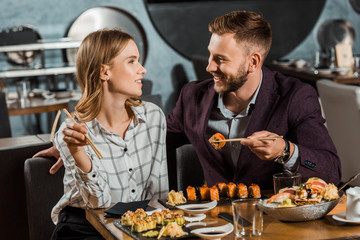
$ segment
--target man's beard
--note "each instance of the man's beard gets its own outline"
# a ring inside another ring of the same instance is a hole
[[[225,75],[221,72],[214,72],[215,77],[216,76],[221,76],[221,78],[225,78],[222,82],[222,86],[218,88],[215,84],[214,88],[215,92],[222,94],[236,91],[244,85],[248,79],[248,77],[249,71],[244,69],[240,67],[238,71],[236,76],[227,76]]]

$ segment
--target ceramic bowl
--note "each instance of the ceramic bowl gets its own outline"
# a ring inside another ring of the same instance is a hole
[[[206,203],[198,204],[188,204],[176,206],[176,208],[177,208],[184,211],[186,213],[192,215],[198,215],[203,214],[209,211],[215,207],[217,206],[217,202],[215,199],[214,201]]]
[[[234,228],[232,224],[230,223],[227,224],[222,226],[216,227],[199,228],[191,231],[191,233],[201,238],[206,239],[220,239],[224,237],[232,232]]]
[[[266,203],[267,199],[261,200],[259,203],[259,208],[263,210],[268,215],[281,221],[296,222],[315,220],[323,217],[327,214],[337,205],[343,194],[343,191],[339,192],[340,198],[335,200],[329,201],[322,200],[319,204],[299,206],[295,207],[281,208],[277,207],[277,205],[272,203]]]

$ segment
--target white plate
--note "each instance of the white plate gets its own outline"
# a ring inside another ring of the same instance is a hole
[[[337,220],[338,221],[349,223],[358,224],[360,224],[360,221],[355,221],[347,219],[346,218],[346,212],[342,212],[337,214],[332,215],[333,219]]]
[[[230,223],[227,224],[222,226],[217,227],[199,228],[191,231],[191,233],[201,238],[206,239],[219,239],[223,237],[224,237],[232,232],[234,228],[232,224]]]
[[[192,215],[196,215],[203,214],[217,206],[217,201],[215,200],[213,201],[208,203],[198,204],[188,204],[176,206],[176,208],[183,210],[184,212],[189,214]]]
[[[204,214],[198,214],[200,215],[190,216],[184,216],[184,219],[188,222],[193,222],[200,221],[206,218],[206,215]]]

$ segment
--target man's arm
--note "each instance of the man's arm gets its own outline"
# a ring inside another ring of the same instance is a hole
[[[54,174],[63,166],[63,162],[60,156],[60,154],[58,150],[57,150],[55,146],[53,146],[49,148],[41,151],[37,153],[33,156],[33,158],[40,157],[53,157],[57,159],[57,162],[50,168],[49,172],[50,174]]]

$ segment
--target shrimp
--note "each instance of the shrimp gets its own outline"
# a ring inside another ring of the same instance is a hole
[[[285,199],[293,199],[294,197],[294,195],[290,193],[286,192],[282,192],[284,193],[279,193],[275,195],[274,195],[270,198],[268,199],[267,203],[275,202],[277,203],[281,202]]]

